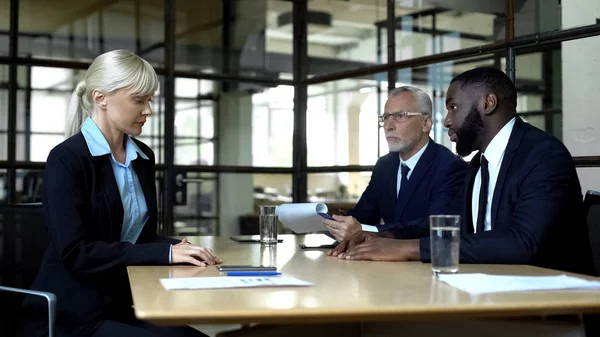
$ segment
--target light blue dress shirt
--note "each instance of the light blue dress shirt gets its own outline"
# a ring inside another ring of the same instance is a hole
[[[124,164],[117,161],[114,157],[107,141],[98,127],[89,116],[84,122],[82,126],[81,131],[86,141],[89,150],[92,156],[102,156],[110,153],[111,164],[122,202],[124,214],[120,240],[135,244],[144,226],[149,218],[149,214],[146,201],[138,178],[132,166],[131,162],[139,157],[137,155],[146,160],[150,160],[127,134],[126,136],[126,159]]]

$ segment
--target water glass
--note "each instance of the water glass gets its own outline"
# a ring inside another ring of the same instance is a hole
[[[260,265],[265,266],[277,266],[277,245],[261,245],[260,258]]]
[[[272,205],[261,205],[260,208],[259,222],[260,242],[263,245],[273,245],[277,244],[277,236],[278,218],[276,214],[276,206]]]
[[[430,239],[431,245],[430,247],[432,270],[434,274],[445,273],[456,273],[459,268],[460,236],[460,215],[430,215]]]

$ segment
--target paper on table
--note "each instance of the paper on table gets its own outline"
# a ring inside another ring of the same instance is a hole
[[[476,273],[472,274],[439,274],[438,279],[461,290],[471,293],[486,293],[516,291],[549,290],[572,289],[600,289],[600,281],[590,281],[565,275],[553,276],[524,276],[494,275]]]
[[[233,288],[260,287],[272,287],[295,286],[311,286],[311,283],[294,278],[288,277],[199,277],[195,278],[172,278],[160,279],[161,282],[164,288],[168,290],[187,289],[210,289]]]
[[[328,211],[327,205],[323,203],[294,203],[290,204],[284,204],[277,206],[276,211],[279,220],[288,228],[297,233],[305,233],[309,232],[322,231],[326,230],[321,221],[322,217],[316,213],[327,213]]]

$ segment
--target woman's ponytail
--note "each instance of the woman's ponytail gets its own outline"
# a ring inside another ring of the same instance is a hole
[[[65,129],[65,137],[68,138],[78,133],[81,129],[83,123],[88,114],[84,105],[85,95],[90,93],[86,93],[87,89],[86,86],[85,81],[80,81],[72,93],[67,113],[67,117]]]

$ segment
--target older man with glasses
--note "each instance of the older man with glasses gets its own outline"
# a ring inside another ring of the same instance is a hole
[[[385,111],[379,118],[389,146],[390,153],[380,158],[376,164],[368,186],[355,207],[349,211],[349,216],[334,215],[334,220],[323,219],[324,225],[339,242],[362,230],[385,232],[385,236],[407,239],[414,239],[428,236],[428,216],[432,214],[460,213],[460,207],[453,211],[450,205],[462,198],[456,196],[462,191],[467,164],[445,147],[434,142],[429,136],[432,126],[432,102],[428,94],[418,88],[410,86],[404,86],[392,90],[385,105]]]

